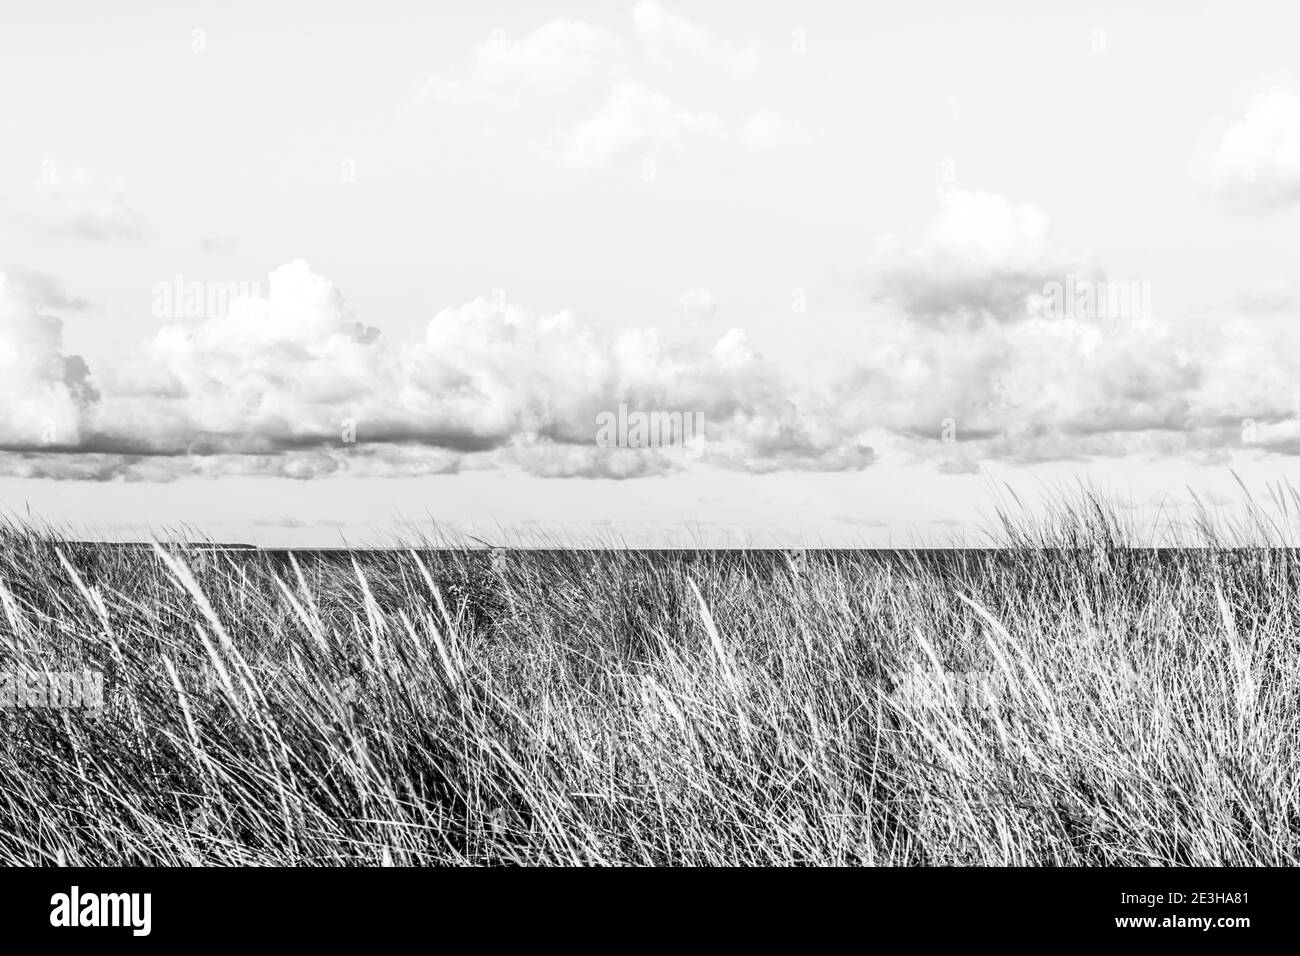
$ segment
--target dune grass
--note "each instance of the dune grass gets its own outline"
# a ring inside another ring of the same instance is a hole
[[[1130,547],[1116,510],[1087,495],[1034,522],[999,515],[1002,549],[941,555],[860,553],[404,551],[286,556],[163,548],[138,553],[76,544],[53,533],[14,526],[0,532],[0,671],[101,669],[108,707],[98,720],[76,710],[0,709],[0,863],[92,865],[767,864],[1255,865],[1300,863],[1300,554],[1275,546],[1273,525],[1256,515],[1227,534],[1204,522],[1199,546],[1159,552]]]

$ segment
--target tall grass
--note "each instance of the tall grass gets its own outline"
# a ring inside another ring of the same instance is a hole
[[[1300,862],[1300,556],[1269,537],[1278,526],[1260,518],[1227,529],[1200,522],[1201,547],[1164,551],[1133,548],[1115,508],[1085,495],[1034,523],[999,511],[1002,549],[948,554],[543,552],[455,549],[284,556],[171,548],[134,552],[79,545],[49,531],[12,526],[0,532],[0,671],[102,669],[108,708],[99,720],[73,710],[0,710],[0,862],[12,864],[953,864],[1292,864]]]

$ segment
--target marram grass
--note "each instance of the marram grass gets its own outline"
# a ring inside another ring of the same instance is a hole
[[[1300,554],[1277,547],[1262,519],[1234,528],[1256,542],[1231,545],[1205,522],[1200,546],[1161,551],[1128,547],[1113,508],[1086,497],[1033,525],[1004,519],[1002,549],[932,555],[586,552],[427,550],[297,555],[101,549],[14,525],[0,533],[0,670],[103,671],[106,709],[99,720],[75,710],[0,709],[0,863],[92,865],[400,865],[465,864],[1272,865],[1300,863]]]

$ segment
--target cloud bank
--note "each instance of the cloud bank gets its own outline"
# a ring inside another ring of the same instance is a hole
[[[840,437],[815,426],[793,401],[794,392],[734,329],[708,349],[675,341],[657,328],[629,329],[610,336],[567,311],[545,316],[497,298],[482,297],[435,314],[418,341],[395,343],[357,320],[332,284],[298,260],[271,272],[266,295],[243,294],[220,317],[162,327],[129,361],[99,371],[93,383],[84,361],[62,353],[59,320],[41,314],[29,295],[7,294],[0,333],[0,368],[6,375],[3,470],[10,475],[158,480],[182,475],[259,474],[311,477],[337,472],[406,475],[515,464],[543,476],[627,477],[666,473],[683,465],[682,448],[600,448],[595,443],[597,415],[618,408],[702,413],[710,456],[724,466],[759,470],[818,462],[829,454],[844,462],[867,463],[871,450],[841,447]]]
[[[633,478],[704,466],[750,471],[857,469],[883,459],[928,461],[949,474],[976,471],[981,461],[1037,462],[1134,455],[1222,460],[1234,454],[1300,453],[1300,302],[1288,286],[1202,324],[1165,320],[1147,298],[1107,295],[1122,286],[1056,237],[1044,210],[991,193],[947,190],[930,224],[918,236],[883,236],[865,265],[880,304],[866,349],[842,356],[841,370],[825,381],[792,381],[756,351],[740,328],[698,344],[698,321],[717,314],[717,297],[702,288],[684,292],[668,322],[690,336],[655,327],[609,330],[569,311],[542,314],[495,294],[437,311],[414,341],[395,341],[353,314],[338,289],[299,260],[272,271],[264,295],[254,288],[208,319],[164,325],[124,361],[94,370],[64,347],[60,315],[87,307],[49,276],[8,270],[0,284],[0,468],[9,475],[159,480],[186,475],[413,475],[513,466],[547,477]],[[704,440],[690,447],[599,447],[597,418],[622,406],[635,410],[702,415]],[[1053,301],[1052,287],[1069,287],[1070,297]]]

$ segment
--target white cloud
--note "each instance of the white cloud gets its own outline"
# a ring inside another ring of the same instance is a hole
[[[870,436],[886,449],[934,458],[946,469],[968,470],[977,458],[1029,461],[1137,454],[1179,456],[1219,449],[1251,451],[1243,442],[1243,419],[1270,422],[1267,436],[1256,428],[1255,449],[1285,451],[1298,434],[1290,382],[1297,380],[1296,337],[1285,321],[1165,325],[1150,314],[1119,316],[1050,313],[1040,304],[1045,283],[1089,271],[1052,241],[1043,211],[993,194],[950,191],[940,195],[940,215],[918,242],[884,239],[877,256],[877,278],[884,296],[900,308],[873,328],[873,347],[837,385],[838,432]],[[943,442],[945,425],[954,443]]]
[[[75,362],[60,355],[57,325],[41,324],[26,310],[0,361],[20,387],[4,395],[13,423],[55,416],[68,426],[72,455],[41,447],[4,463],[4,473],[96,478],[159,479],[186,474],[273,474],[308,478],[345,471],[351,474],[416,474],[513,463],[537,474],[625,477],[682,468],[683,456],[673,450],[597,448],[597,416],[625,404],[635,410],[702,414],[707,441],[727,467],[771,469],[836,453],[836,435],[807,426],[809,415],[798,415],[789,387],[735,329],[709,347],[676,340],[656,328],[634,328],[610,335],[567,311],[544,316],[499,299],[480,298],[436,313],[417,342],[393,343],[355,320],[335,287],[299,260],[271,273],[266,296],[251,293],[234,300],[227,314],[161,329],[130,362],[104,370],[101,398],[79,393]],[[36,432],[6,435],[10,446],[31,446]],[[16,374],[19,368],[40,370],[36,382]],[[858,464],[869,462],[869,450],[857,450]]]
[[[61,320],[45,311],[50,308],[79,307],[78,300],[70,299],[54,281],[40,274],[26,273],[14,277],[0,273],[0,412],[0,448],[10,451],[60,446],[79,447],[83,438],[83,414],[97,396],[85,362],[78,356],[63,354]]]
[[[689,59],[736,78],[746,78],[756,72],[759,61],[759,46],[757,42],[736,43],[719,38],[686,19],[667,11],[652,0],[646,0],[634,7],[633,18],[636,31],[649,57],[659,65],[672,66],[681,58]]]
[[[138,444],[153,452],[263,452],[290,445],[338,441],[351,404],[375,392],[375,382],[386,374],[371,346],[375,333],[354,322],[337,291],[299,260],[271,273],[268,296],[248,295],[235,299],[227,313],[200,323],[167,326],[145,345],[139,360],[105,374],[105,398],[99,409],[99,429],[129,446]]]
[[[1087,265],[1052,242],[1047,214],[1029,203],[1013,203],[999,194],[950,188],[939,192],[940,211],[919,242],[908,242],[894,235],[882,236],[877,245],[873,265],[881,295],[898,303],[910,315],[919,320],[1010,321],[1030,315],[1034,296],[1041,296],[1046,282],[1065,279],[1068,274],[1092,274]]]
[[[539,151],[567,167],[581,169],[601,166],[630,149],[656,150],[680,147],[688,137],[720,133],[723,122],[714,114],[693,112],[676,106],[669,97],[654,91],[635,81],[623,81],[617,85],[597,112],[549,142],[538,146]]]
[[[928,459],[946,471],[973,472],[982,460],[1039,461],[1139,454],[1159,457],[1300,452],[1300,313],[1287,297],[1271,299],[1266,310],[1167,325],[1151,314],[1117,317],[1049,313],[1033,304],[1045,276],[1078,265],[1052,241],[1044,213],[991,193],[943,194],[936,220],[916,241],[887,240],[876,276],[896,308],[875,317],[869,345],[826,382],[794,383],[778,374],[738,327],[701,344],[652,327],[610,331],[567,310],[546,315],[498,298],[479,298],[436,313],[415,342],[394,343],[354,318],[337,289],[299,260],[271,273],[267,294],[239,297],[224,316],[162,328],[128,364],[99,370],[93,386],[84,362],[63,352],[60,324],[49,308],[77,305],[52,279],[32,276],[0,284],[0,438],[4,474],[159,480],[183,474],[404,475],[515,465],[538,475],[624,478],[667,473],[692,464],[671,450],[597,447],[597,416],[619,408],[702,414],[709,465],[752,471],[861,469],[883,456]],[[683,294],[679,309],[712,311],[717,300],[704,289]],[[52,421],[59,440],[43,437]]]
[[[1197,157],[1193,165],[1195,177],[1234,202],[1257,207],[1279,207],[1300,203],[1300,90],[1279,85],[1257,92],[1240,118],[1215,130],[1213,140],[1208,152]]]
[[[877,344],[839,385],[840,428],[845,431],[880,429],[892,435],[892,444],[903,452],[951,459],[954,455],[1019,460],[1055,459],[1138,452],[1181,453],[1222,426],[1227,409],[1216,406],[1207,390],[1209,341],[1176,340],[1168,329],[1144,320],[1107,325],[1093,319],[1032,317],[1013,324],[985,323],[964,328],[941,328],[903,316],[876,329]],[[955,443],[944,444],[945,422]]]
[[[755,354],[749,346],[747,334],[741,329],[732,328],[712,347],[711,353],[723,367],[730,368],[742,366],[754,360]]]

